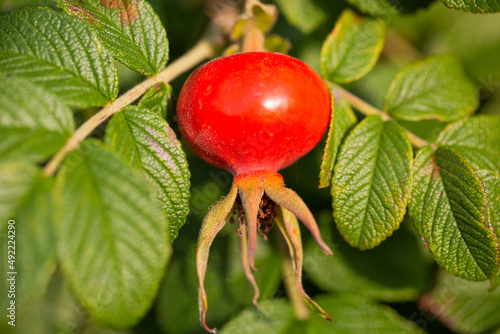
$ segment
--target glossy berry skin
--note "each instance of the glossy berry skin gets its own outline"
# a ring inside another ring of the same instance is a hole
[[[177,116],[181,133],[195,153],[208,162],[224,169],[236,175],[266,170],[275,172],[288,166],[311,150],[321,139],[328,125],[331,111],[329,91],[320,77],[308,66],[299,60],[283,54],[268,52],[247,52],[219,58],[206,63],[194,71],[187,80],[180,94],[177,106]]]

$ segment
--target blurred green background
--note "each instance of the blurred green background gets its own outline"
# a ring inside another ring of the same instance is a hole
[[[372,298],[394,308],[401,316],[410,320],[429,333],[452,333],[444,324],[455,319],[442,319],[429,315],[422,307],[430,299],[447,301],[446,292],[468,290],[469,283],[447,277],[438,270],[408,219],[399,230],[375,250],[363,252],[352,249],[343,242],[335,230],[331,213],[331,197],[328,189],[318,189],[318,174],[323,148],[320,144],[316,149],[283,172],[286,184],[301,196],[318,219],[335,252],[334,258],[324,259],[307,233],[302,233],[306,243],[305,288],[311,296],[332,291],[357,294],[363,298],[360,303],[370,305]],[[8,333],[149,333],[204,333],[198,321],[196,275],[194,261],[195,246],[200,223],[208,208],[229,191],[231,176],[201,161],[185,147],[188,154],[192,179],[191,215],[174,244],[174,253],[165,276],[164,283],[153,308],[136,328],[119,332],[101,328],[89,320],[68,289],[59,273],[53,277],[48,291],[43,299],[21,311],[18,326]],[[386,44],[380,60],[372,72],[360,80],[344,87],[380,109],[384,95],[395,74],[410,61],[437,53],[452,52],[459,56],[468,75],[479,87],[481,99],[479,113],[500,115],[500,14],[473,14],[447,8],[437,0],[427,7],[405,15],[383,16],[388,25]],[[239,267],[236,240],[236,227],[228,225],[216,240],[210,258],[207,281],[210,306],[208,316],[209,323],[219,328],[251,305],[252,292]],[[286,0],[278,1],[283,7],[273,32],[288,39],[292,46],[290,54],[302,60],[319,72],[320,49],[325,38],[332,29],[339,14],[349,4],[338,0],[307,0],[310,20],[297,24],[293,15],[286,15]],[[200,0],[149,0],[166,27],[170,45],[170,62],[179,57],[195,43],[208,25],[205,2]],[[272,243],[259,242],[257,281],[261,288],[261,300],[268,298],[284,298],[279,255]],[[488,298],[491,321],[483,319],[468,319],[477,322],[459,332],[489,333],[500,325],[500,300],[495,304]],[[433,141],[445,125],[434,120],[404,124],[427,141]],[[50,0],[0,0],[0,12],[4,13],[27,5],[54,6]],[[143,80],[140,75],[119,64],[120,89],[124,91]],[[290,320],[286,325],[275,324],[276,333],[305,332],[303,326]],[[290,311],[278,302],[270,312],[280,319],[289,319]],[[188,74],[184,74],[172,81],[174,101]],[[78,120],[82,122],[94,113],[95,109],[75,111]],[[473,296],[484,295],[485,285],[475,284]],[[308,327],[309,332],[314,328],[321,332],[322,325]],[[323,321],[312,314],[312,322]],[[175,123],[175,117],[172,113],[168,118]]]

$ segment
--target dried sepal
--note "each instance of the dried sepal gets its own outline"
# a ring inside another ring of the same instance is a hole
[[[202,224],[199,234],[196,257],[197,271],[199,282],[199,303],[200,321],[206,330],[212,333],[216,333],[218,330],[209,328],[206,323],[206,314],[208,305],[207,296],[204,286],[204,281],[206,273],[210,248],[213,241],[225,224],[227,216],[232,209],[234,205],[238,191],[236,186],[233,185],[228,195],[220,201],[213,207],[211,209],[205,217]]]
[[[261,178],[249,177],[239,178],[237,183],[238,191],[245,214],[245,218],[248,229],[249,250],[248,255],[250,268],[254,271],[256,271],[254,260],[257,247],[257,228],[258,224],[257,219],[260,203],[264,192]]]
[[[246,277],[252,285],[254,289],[254,296],[252,302],[256,308],[258,306],[258,299],[260,295],[259,289],[249,265],[248,246],[248,242],[247,227],[245,223],[241,221],[240,226],[240,258],[242,267]]]
[[[276,219],[276,221],[288,245],[293,262],[297,286],[298,290],[306,305],[307,305],[325,319],[330,321],[332,320],[328,313],[324,310],[305,293],[302,283],[303,250],[299,225],[297,219],[293,213],[282,207],[281,208],[280,213]]]
[[[309,230],[322,250],[328,255],[332,255],[333,253],[326,243],[322,239],[319,228],[311,212],[301,198],[292,190],[287,188],[283,185],[280,186],[275,184],[266,182],[268,180],[264,180],[264,191],[276,204],[292,212]]]

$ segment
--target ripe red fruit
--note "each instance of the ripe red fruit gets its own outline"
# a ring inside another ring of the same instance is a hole
[[[282,54],[267,52],[250,52],[219,58],[200,67],[192,73],[186,82],[178,100],[177,115],[181,133],[194,151],[205,160],[236,175],[259,170],[277,171],[289,165],[312,149],[319,141],[328,125],[331,113],[329,92],[322,80],[311,68],[299,60]]]
[[[197,68],[187,80],[180,94],[177,106],[177,116],[181,133],[195,153],[208,162],[227,170],[235,176],[230,193],[210,210],[204,220],[200,231],[197,254],[197,265],[200,289],[199,297],[200,319],[207,331],[216,332],[206,325],[207,297],[204,287],[204,282],[210,246],[235,206],[240,206],[240,224],[241,260],[245,274],[255,289],[253,304],[257,305],[259,291],[252,273],[255,269],[254,258],[257,247],[258,229],[265,236],[274,221],[280,229],[289,247],[293,259],[298,290],[307,304],[325,318],[330,319],[329,315],[307,296],[302,287],[301,277],[303,256],[298,218],[304,223],[325,253],[332,253],[321,237],[320,232],[312,214],[297,194],[284,186],[283,178],[277,172],[310,151],[321,139],[328,125],[332,106],[329,92],[322,80],[310,67],[296,59],[282,54],[267,52],[249,52],[215,59]]]

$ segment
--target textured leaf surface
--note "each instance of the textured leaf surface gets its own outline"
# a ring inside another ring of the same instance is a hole
[[[99,106],[115,99],[118,93],[118,78],[112,57],[102,45],[96,35],[84,24],[75,19],[61,13],[57,13],[48,8],[27,8],[11,12],[0,18],[0,71],[25,77],[34,83],[53,93],[70,106],[78,107]]]
[[[472,113],[479,106],[478,94],[475,86],[466,76],[458,60],[452,56],[444,54],[431,57],[411,63],[401,70],[396,76],[388,90],[384,100],[384,108],[391,116],[403,120],[414,121],[426,119],[434,119],[442,121],[450,121],[457,120]]]
[[[500,171],[500,117],[489,115],[479,116],[459,121],[449,125],[441,134],[437,140],[438,145],[445,145],[451,147],[463,155],[476,170],[486,169]]]
[[[369,299],[353,295],[343,294],[334,294],[336,295],[322,296],[317,298],[318,302],[325,306],[325,309],[332,315],[333,321],[329,322],[323,321],[319,318],[311,318],[308,324],[306,333],[310,334],[321,333],[339,333],[348,334],[371,333],[375,334],[400,333],[423,333],[416,325],[398,315],[396,311],[387,306],[378,304]]]
[[[128,166],[114,153],[95,141],[89,140],[81,143],[81,149],[69,154],[58,175],[58,200],[60,204],[58,223],[58,252],[63,271],[80,303],[85,307],[93,319],[99,323],[116,328],[125,328],[135,325],[150,307],[155,296],[169,255],[168,238],[168,226],[161,213],[154,195],[154,190],[141,174]]]
[[[223,327],[220,332],[221,334],[244,333],[250,334],[271,333],[269,334],[287,333],[294,319],[291,307],[283,300],[274,299],[261,302],[258,309],[254,307],[245,310]]]
[[[351,246],[366,249],[373,248],[393,233],[399,226],[406,211],[406,206],[411,189],[412,147],[403,129],[394,121],[385,122],[378,116],[369,116],[356,126],[347,137],[340,150],[332,183],[333,204],[335,221],[340,232],[345,239]]]
[[[9,301],[7,297],[9,289],[7,278],[12,276],[7,272],[15,272],[15,296],[16,306],[18,310],[24,309],[44,294],[50,278],[56,267],[56,247],[53,224],[54,220],[53,211],[54,205],[52,189],[54,184],[53,179],[47,179],[39,173],[30,175],[31,184],[24,192],[23,198],[9,218],[16,222],[12,225],[15,229],[8,229],[7,221],[3,222],[0,231],[0,254],[4,260],[0,264],[0,268],[5,275],[0,284],[0,291],[5,298],[2,298],[0,303],[3,310],[7,309]],[[22,167],[13,168],[17,164],[10,164],[10,168],[0,167],[0,174],[2,178],[18,178],[21,171],[27,176],[26,169],[22,171]],[[12,181],[7,180],[7,184],[2,180],[0,187],[12,188]],[[14,263],[7,263],[8,255],[15,255]],[[9,247],[15,245],[15,252],[11,253],[14,249]]]
[[[471,167],[461,155],[451,148],[439,147],[436,152],[428,145],[419,151],[415,163],[414,190],[410,204],[410,213],[413,217],[416,228],[425,240],[437,263],[450,273],[465,279],[478,281],[485,280],[494,276],[498,268],[499,255],[497,238],[491,228],[485,225],[485,219],[484,212],[486,204],[486,195],[479,179]]]
[[[500,0],[441,0],[444,4],[450,8],[459,9],[465,11],[476,13],[491,13],[500,11]]]
[[[327,16],[319,6],[312,1],[304,0],[276,0],[276,2],[279,6],[280,10],[287,19],[290,24],[296,27],[306,34],[313,32],[315,30],[327,20]]]
[[[354,81],[362,77],[370,71],[376,63],[384,45],[385,35],[385,25],[382,21],[373,19],[357,17],[351,10],[345,10],[340,17],[336,24],[334,29],[324,42],[321,54],[321,68],[323,76],[332,82],[341,83],[346,83]]]
[[[137,105],[140,107],[146,108],[160,115],[164,120],[167,116],[168,111],[169,113],[171,107],[170,103],[171,99],[172,87],[163,83],[159,83],[147,91]]]
[[[71,110],[65,106],[53,95],[39,87],[32,84],[25,79],[17,77],[0,72],[0,111],[0,161],[14,160],[35,161],[42,161],[49,157],[64,145],[74,128],[73,118]]]
[[[168,60],[168,42],[165,30],[159,18],[154,12],[150,4],[144,0],[89,0],[85,1],[71,0],[55,0],[59,7],[69,14],[77,17],[90,25],[102,40],[104,44],[112,53],[115,58],[130,68],[140,73],[150,76],[162,71]]]
[[[177,237],[179,229],[184,225],[189,209],[189,199],[190,175],[185,155],[173,131],[165,120],[160,115],[145,108],[129,106],[120,113],[115,115],[108,125],[105,140],[128,164],[142,169],[156,190],[160,204],[170,224],[171,241]]]
[[[439,310],[440,314],[433,314],[446,319],[452,331],[458,333],[490,333],[496,328],[500,327],[500,289],[493,292],[489,291],[489,282],[469,282],[447,274],[442,273],[436,287],[432,293],[432,297],[431,301],[435,307],[430,308],[432,309]]]
[[[320,170],[320,188],[322,188],[330,186],[334,167],[339,149],[342,142],[346,135],[357,122],[357,120],[351,107],[347,101],[341,97],[335,98],[334,110],[332,113],[332,119],[331,121],[324,153]]]
[[[324,212],[317,218],[323,234],[329,236],[328,244],[334,251],[334,256],[328,256],[321,252],[313,240],[308,241],[304,254],[304,268],[310,280],[324,291],[352,293],[387,302],[402,302],[415,300],[427,287],[432,275],[432,270],[434,263],[411,226],[405,224],[381,245],[370,251],[362,251],[349,246],[342,238],[332,224],[332,218],[330,212]]]
[[[498,238],[500,234],[500,173],[486,170],[481,170],[477,172],[477,173],[483,184],[486,192],[488,201],[485,212],[486,220],[487,224],[493,227]],[[498,272],[492,280],[492,289],[497,289],[500,285],[500,272]]]

